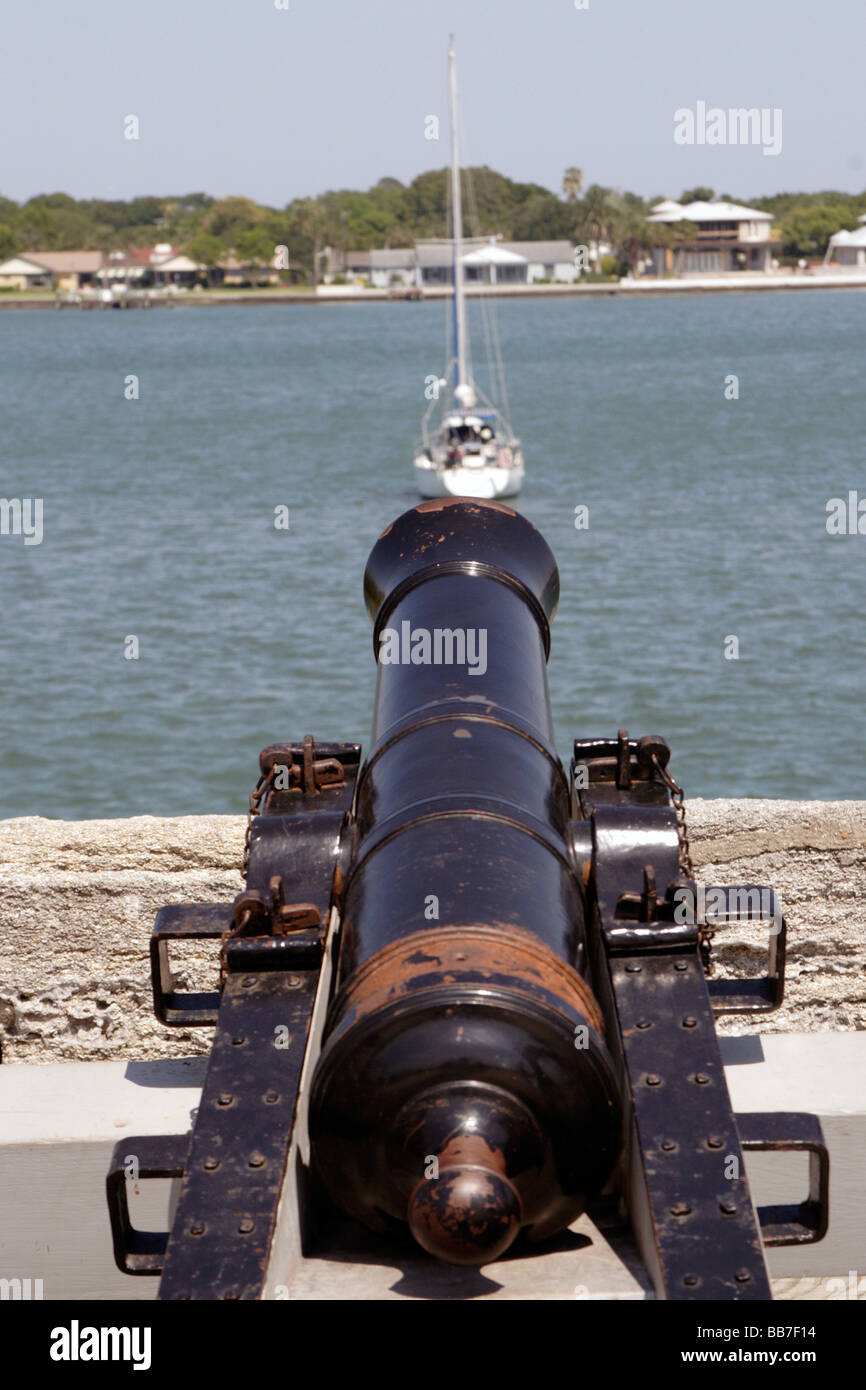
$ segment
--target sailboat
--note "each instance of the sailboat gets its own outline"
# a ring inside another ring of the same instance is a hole
[[[520,441],[514,437],[504,411],[481,394],[472,376],[466,313],[463,256],[462,214],[457,111],[457,79],[453,38],[449,43],[451,194],[453,252],[453,314],[454,354],[439,385],[450,388],[453,399],[436,391],[422,421],[422,438],[414,460],[415,479],[424,497],[459,496],[489,499],[517,495],[525,477]],[[506,409],[504,379],[497,362],[500,387]],[[432,423],[438,399],[440,412],[438,422]]]

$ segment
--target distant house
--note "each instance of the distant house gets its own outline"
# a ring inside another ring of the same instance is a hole
[[[76,290],[92,284],[104,259],[101,251],[82,251],[60,252],[36,251],[18,256],[0,264],[0,287],[17,289],[54,288],[65,290]]]
[[[368,253],[369,259],[369,283],[378,288],[387,288],[391,286],[403,286],[410,287],[416,284],[415,248],[396,248],[392,250],[372,250]]]
[[[453,242],[449,239],[416,242],[414,247],[351,252],[327,248],[323,260],[323,280],[329,284],[339,275],[372,287],[385,288],[395,285],[424,288],[450,285],[453,280]],[[464,242],[463,266],[466,284],[530,284],[538,281],[571,282],[577,277],[573,246],[568,242],[505,242],[498,238],[466,238]]]
[[[132,288],[144,288],[152,286],[154,282],[151,260],[152,250],[141,248],[131,248],[126,251],[115,251],[109,252],[96,276],[97,283],[102,287],[125,286]]]
[[[527,263],[527,283],[533,283],[544,280],[556,283],[572,283],[580,276],[575,264],[575,248],[568,240],[550,241],[502,242],[503,247],[508,250],[524,257]]]
[[[694,223],[698,229],[694,236],[673,247],[655,247],[652,251],[652,274],[676,274],[680,275],[752,271],[767,272],[771,271],[774,252],[781,247],[781,240],[772,237],[772,214],[727,202],[694,202],[683,205],[666,200],[655,206],[647,219],[649,223],[673,226],[682,221]]]
[[[0,263],[0,288],[7,289],[22,290],[38,288],[50,288],[52,283],[52,273],[47,266],[28,256],[17,256]]]
[[[105,258],[95,278],[97,283],[103,286],[126,286],[132,288],[164,287],[170,285],[189,287],[195,284],[202,267],[183,253],[167,243],[161,243],[151,248],[130,248],[124,252],[119,251],[111,252]]]
[[[837,264],[848,267],[866,268],[866,215],[857,218],[861,226],[855,231],[842,230],[831,236],[824,262],[832,261]]]
[[[75,291],[93,285],[104,260],[103,251],[33,251],[35,260],[47,267],[51,273],[54,287],[59,290]]]

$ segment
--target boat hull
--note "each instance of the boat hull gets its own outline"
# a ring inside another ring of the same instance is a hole
[[[456,465],[448,468],[431,464],[425,455],[415,459],[414,469],[417,486],[422,496],[429,498],[448,496],[469,497],[484,500],[494,500],[501,497],[516,496],[521,490],[525,474],[521,459],[509,467],[488,464],[472,467]]]

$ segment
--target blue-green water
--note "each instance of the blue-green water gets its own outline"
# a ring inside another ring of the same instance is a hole
[[[416,501],[409,462],[424,404],[424,378],[442,367],[443,305],[374,303],[361,306],[221,307],[130,313],[1,313],[2,496],[44,498],[44,541],[25,547],[22,536],[0,536],[2,813],[76,817],[243,811],[263,744],[303,734],[367,742],[376,669],[360,584],[366,555],[383,526]],[[866,796],[864,687],[866,536],[828,536],[826,500],[857,488],[866,497],[864,363],[866,293],[831,291],[626,301],[621,298],[505,301],[497,305],[514,425],[524,442],[528,479],[519,505],[551,543],[561,569],[562,601],[553,629],[550,684],[560,751],[567,760],[572,737],[628,730],[665,734],[687,795]],[[289,532],[274,529],[274,507],[290,507]],[[140,378],[140,400],[124,399],[124,378]],[[573,527],[578,503],[590,507],[589,530]],[[139,637],[139,660],[124,659],[125,637]],[[739,377],[739,400],[724,399],[727,375]],[[739,660],[724,659],[725,638],[739,640]]]

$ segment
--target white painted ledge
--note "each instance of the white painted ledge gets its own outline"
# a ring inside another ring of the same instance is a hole
[[[175,1060],[0,1067],[0,1278],[42,1279],[45,1298],[151,1299],[156,1295],[157,1279],[122,1275],[114,1266],[105,1200],[105,1176],[114,1144],[125,1135],[187,1132],[199,1097],[205,1058]],[[848,1271],[866,1271],[866,1206],[863,1202],[866,1144],[866,1033],[733,1037],[722,1041],[728,1082],[735,1110],[808,1110],[820,1116],[831,1157],[831,1207],[829,1236],[817,1245],[768,1250],[768,1262],[777,1298],[844,1298],[860,1292]],[[584,1216],[551,1252],[498,1262],[476,1272],[453,1269],[384,1245],[375,1237],[346,1224],[334,1226],[306,1259],[298,1248],[296,1220],[283,1220],[269,1278],[268,1296],[295,1300],[490,1299],[631,1299],[648,1297],[650,1287],[627,1234],[619,1230],[601,1232]],[[805,1196],[805,1159],[801,1156],[750,1154],[746,1165],[757,1204]],[[142,1203],[132,1214],[139,1225],[165,1229],[172,1183],[142,1185]],[[290,1184],[283,1205],[290,1209],[295,1199]]]

